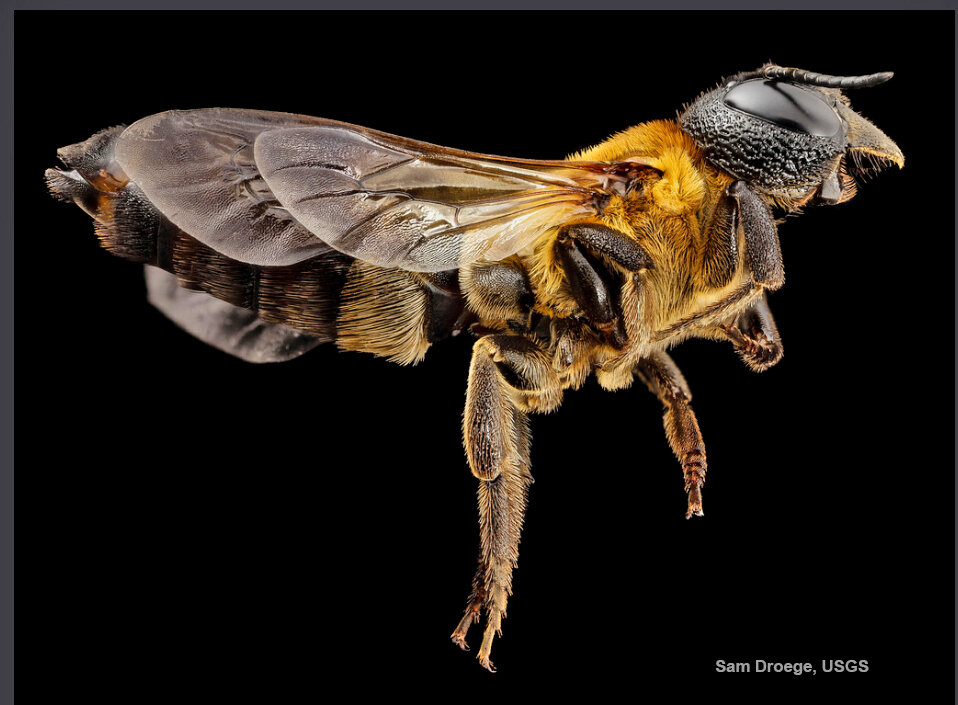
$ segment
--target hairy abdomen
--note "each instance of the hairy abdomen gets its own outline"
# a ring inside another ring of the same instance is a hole
[[[430,344],[459,330],[465,306],[455,276],[425,275],[368,265],[322,244],[311,258],[286,266],[261,266],[235,260],[198,241],[159,212],[113,160],[113,146],[123,127],[105,130],[83,143],[60,149],[60,155],[71,171],[47,170],[46,182],[55,196],[75,203],[94,218],[96,234],[103,248],[126,259],[163,269],[175,275],[181,287],[205,293],[239,308],[254,311],[260,319],[292,328],[324,342],[334,341],[341,349],[373,353],[406,365],[420,361]]]

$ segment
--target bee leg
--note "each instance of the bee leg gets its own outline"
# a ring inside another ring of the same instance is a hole
[[[519,537],[527,500],[528,487],[533,481],[529,467],[529,436],[526,416],[517,410],[513,410],[511,423],[516,435],[515,468],[505,471],[493,480],[479,479],[479,497],[481,548],[477,571],[474,577],[465,613],[450,638],[464,650],[469,650],[465,637],[471,625],[479,620],[481,611],[486,608],[487,622],[478,657],[482,666],[495,672],[490,657],[493,638],[501,635],[501,621],[506,615],[506,603],[511,591],[512,571],[517,561]]]
[[[486,611],[486,626],[478,655],[481,665],[493,671],[490,655],[494,637],[501,632],[501,621],[505,617],[527,498],[528,487],[532,484],[529,459],[530,441],[526,414],[531,411],[551,411],[561,402],[561,385],[547,355],[533,341],[520,336],[499,334],[482,337],[474,345],[463,425],[465,449],[472,473],[478,478],[481,548],[478,568],[464,616],[450,638],[466,650],[466,633],[482,611]]]
[[[729,185],[726,193],[737,201],[739,224],[743,232],[747,259],[753,281],[772,290],[779,288],[784,282],[784,271],[778,234],[769,208],[745,181],[736,181]]]
[[[495,321],[506,321],[511,330],[522,333],[530,330],[535,299],[528,281],[526,272],[519,260],[515,257],[495,262],[476,262],[466,265],[459,270],[459,280],[470,309],[476,312],[481,319]]]
[[[706,285],[713,288],[723,288],[730,283],[738,267],[739,255],[737,237],[739,218],[738,201],[730,195],[727,188],[719,199],[703,230],[703,238],[706,245],[703,261],[703,272]]]
[[[614,269],[608,261],[633,274],[654,267],[652,259],[640,244],[628,235],[603,224],[587,222],[564,226],[559,229],[556,239],[556,254],[562,265],[573,296],[594,329],[615,347],[622,348],[628,343],[628,337],[618,302],[613,292],[617,291],[620,283]]]
[[[705,282],[709,287],[720,288],[729,284],[738,267],[739,255],[739,239],[744,240],[745,254],[751,277],[754,282],[772,290],[779,288],[784,283],[784,272],[779,241],[776,228],[769,208],[745,181],[735,181],[728,186],[716,205],[703,230],[703,238],[706,244],[703,263]]]
[[[623,320],[618,309],[618,304],[608,284],[599,273],[600,265],[591,261],[586,251],[573,238],[557,240],[556,251],[573,296],[588,322],[596,331],[615,347],[621,348],[629,341]]]
[[[704,443],[695,415],[690,405],[691,393],[683,376],[671,358],[665,352],[657,352],[637,363],[636,372],[653,394],[658,397],[665,407],[664,422],[667,439],[682,467],[688,499],[686,518],[703,515],[701,489],[705,479],[707,464]]]
[[[767,303],[764,292],[760,299],[740,313],[733,324],[720,327],[744,361],[753,371],[761,372],[775,365],[783,356],[783,348],[776,324]]]
[[[651,258],[638,242],[624,233],[603,224],[585,222],[563,226],[558,230],[557,239],[559,243],[575,240],[608,257],[624,269],[633,273],[653,267]]]

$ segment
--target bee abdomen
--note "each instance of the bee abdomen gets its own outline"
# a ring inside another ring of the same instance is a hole
[[[113,145],[125,127],[119,126],[101,131],[84,142],[58,149],[59,158],[72,170],[48,169],[45,174],[47,185],[54,196],[65,201],[72,201],[94,218],[97,237],[104,248],[124,258],[146,263],[157,259],[158,231],[163,219],[138,188],[132,183],[113,158]]]
[[[264,321],[281,324],[325,342],[335,341],[340,349],[373,353],[403,364],[419,362],[431,343],[459,331],[465,306],[457,288],[437,287],[423,275],[371,266],[322,244],[316,256],[288,266],[259,266],[235,260],[194,239],[159,212],[113,161],[112,145],[122,128],[111,128],[96,135],[83,143],[62,149],[59,156],[73,171],[47,170],[48,188],[60,199],[73,201],[94,218],[97,236],[104,248],[125,259],[159,267],[175,275],[181,287],[206,293],[233,306],[253,311]]]

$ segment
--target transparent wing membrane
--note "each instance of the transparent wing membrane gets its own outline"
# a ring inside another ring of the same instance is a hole
[[[520,251],[554,226],[595,215],[601,195],[624,188],[636,172],[649,167],[638,161],[615,163],[515,160],[445,148],[337,122],[304,116],[243,110],[214,109],[161,113],[135,123],[118,137],[116,161],[163,215],[197,240],[238,261],[265,266],[290,265],[321,253],[324,242],[342,252],[375,265],[427,272],[449,270],[479,259],[498,260]]]

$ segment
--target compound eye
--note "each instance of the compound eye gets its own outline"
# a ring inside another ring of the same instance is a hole
[[[842,124],[836,114],[815,92],[803,89],[788,83],[778,81],[757,79],[744,82],[731,88],[723,100],[728,106],[761,119],[791,130],[811,135],[830,137],[839,133]]]

